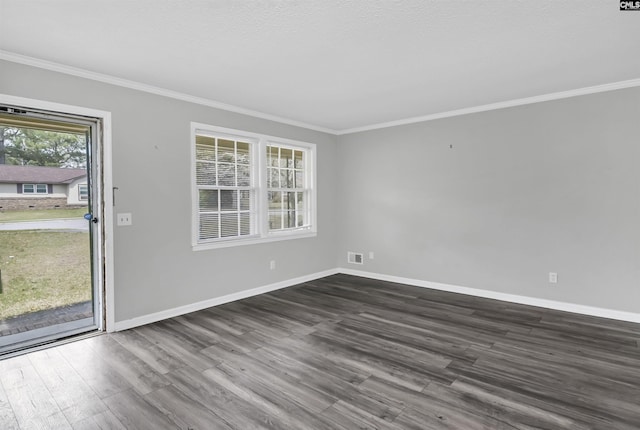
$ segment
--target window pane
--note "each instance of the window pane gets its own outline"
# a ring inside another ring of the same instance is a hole
[[[37,184],[36,187],[36,192],[42,194],[47,193],[47,185],[45,184]]]
[[[270,212],[269,215],[269,228],[272,230],[277,230],[282,229],[282,213],[280,212]]]
[[[221,214],[221,237],[227,237],[238,236],[238,213],[232,213],[230,214]]]
[[[279,188],[279,170],[275,168],[269,168],[268,171],[268,187],[273,188]]]
[[[238,181],[237,185],[240,186],[250,186],[250,166],[246,165],[238,165],[237,168]]]
[[[220,206],[222,211],[238,211],[238,206],[237,195],[238,191],[234,190],[220,190]]]
[[[295,172],[292,170],[287,170],[287,188],[295,188],[294,178],[295,176]]]
[[[237,162],[239,163],[246,164],[250,164],[250,144],[245,142],[237,142]]]
[[[201,212],[218,211],[218,190],[199,190],[199,208]]]
[[[294,188],[304,188],[304,172],[302,171],[295,171],[295,181]]]
[[[200,222],[199,237],[201,240],[208,239],[214,239],[219,237],[218,227],[219,225],[219,214],[200,214]]]
[[[247,235],[251,234],[251,214],[249,213],[241,213],[240,216],[240,235]]]
[[[297,219],[297,226],[300,227],[304,226],[305,224],[304,219],[304,215],[299,213],[298,212]]]
[[[32,184],[23,184],[23,193],[34,193],[35,191],[34,185]]]
[[[269,210],[278,210],[282,208],[282,194],[284,193],[279,192],[275,192],[273,191],[268,193]]]
[[[293,166],[293,151],[289,149],[281,148],[280,149],[280,167],[287,167],[292,168]]]
[[[235,142],[230,140],[218,139],[218,161],[223,162],[235,163],[236,160],[235,155]]]
[[[215,152],[215,139],[211,137],[200,136],[196,136],[196,159],[201,160],[212,161],[216,161]]]
[[[243,190],[241,191],[240,192],[240,210],[250,210],[251,196],[251,192],[247,190]]]
[[[295,151],[294,154],[294,159],[295,163],[294,167],[297,169],[303,169],[304,167],[303,151]]]
[[[235,179],[235,164],[218,163],[218,181],[219,181],[218,185],[225,186],[236,186]]]
[[[267,165],[270,166],[277,167],[279,166],[278,149],[279,148],[270,146],[268,147],[267,148]]]
[[[287,188],[288,186],[288,174],[286,169],[281,169],[280,172],[280,187],[283,188]]]
[[[296,215],[295,211],[287,211],[286,214],[287,219],[286,220],[285,224],[285,228],[291,228],[295,227],[295,219],[296,219],[295,215]]]
[[[295,209],[295,194],[297,194],[293,192],[290,192],[286,193],[286,208],[291,210]]]
[[[201,162],[197,161],[196,164],[196,180],[198,185],[216,185],[216,164],[208,162]]]

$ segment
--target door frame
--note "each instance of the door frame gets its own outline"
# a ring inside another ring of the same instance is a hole
[[[95,159],[96,175],[98,182],[95,188],[97,192],[96,198],[101,202],[101,213],[97,214],[101,228],[97,229],[97,239],[100,245],[95,248],[98,254],[94,260],[95,279],[97,291],[102,291],[102,321],[98,325],[101,330],[111,332],[115,330],[115,309],[114,302],[115,298],[114,283],[113,204],[112,157],[112,141],[111,112],[84,107],[58,103],[3,94],[0,94],[0,103],[14,105],[57,113],[91,117],[98,119],[96,153],[92,155]]]

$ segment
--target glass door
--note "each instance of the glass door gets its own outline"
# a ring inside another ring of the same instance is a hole
[[[98,241],[98,199],[94,199],[97,182],[92,158],[97,145],[99,122],[94,119],[8,106],[0,106],[0,355],[100,328],[102,319],[101,298],[94,278],[95,258]]]

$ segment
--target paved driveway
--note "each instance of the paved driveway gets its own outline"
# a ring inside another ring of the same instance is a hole
[[[89,221],[82,218],[75,218],[71,219],[58,219],[33,221],[7,222],[0,223],[0,231],[5,230],[61,230],[84,231],[88,231]]]

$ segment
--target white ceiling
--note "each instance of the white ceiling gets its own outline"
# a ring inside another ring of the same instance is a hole
[[[640,12],[619,12],[617,0],[559,0],[351,0],[135,0],[88,1],[84,0],[0,0],[0,50],[126,79],[323,128],[339,131],[511,100],[640,78]]]

